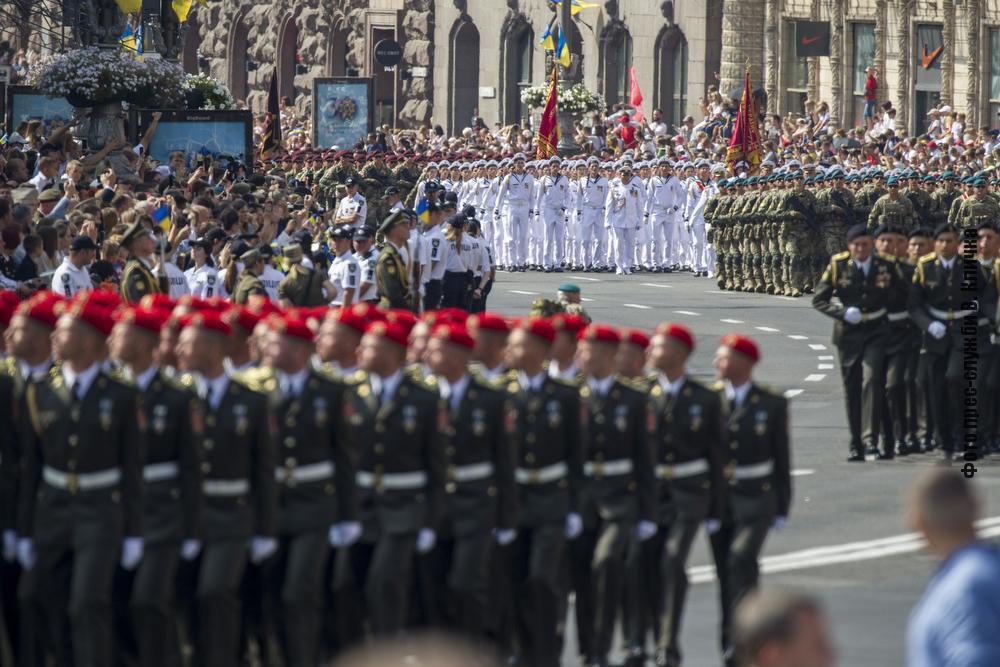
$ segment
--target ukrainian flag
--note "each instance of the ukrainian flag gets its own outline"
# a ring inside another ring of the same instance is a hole
[[[552,33],[552,27],[556,19],[553,19],[547,26],[540,39],[540,43],[543,49],[547,51],[555,51],[555,45]]]
[[[558,42],[558,46],[556,50],[557,59],[564,68],[568,68],[570,65],[571,59],[567,44],[562,30],[559,30]]]
[[[137,51],[137,40],[135,32],[131,24],[126,24],[125,28],[119,40],[121,45],[125,48],[131,51]]]
[[[428,202],[426,198],[421,197],[415,209],[418,219],[425,224],[429,222]]]
[[[585,2],[581,0],[571,0],[571,15],[576,16],[581,11],[585,9],[598,8],[597,4]],[[562,0],[550,0],[551,3],[557,5],[562,5]]]

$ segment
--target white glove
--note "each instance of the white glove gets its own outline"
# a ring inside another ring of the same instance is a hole
[[[564,533],[566,538],[572,540],[577,538],[582,532],[583,527],[582,520],[579,514],[575,513],[570,513],[566,516]]]
[[[505,546],[513,542],[517,535],[517,531],[514,529],[494,529],[493,533],[496,541],[500,546]]]
[[[345,521],[331,526],[330,531],[330,544],[334,547],[350,546],[360,538],[362,531],[361,523]]]
[[[433,529],[427,528],[423,528],[418,532],[416,547],[419,554],[427,554],[434,546],[436,542],[436,535]]]
[[[705,527],[707,534],[712,535],[719,531],[721,527],[721,522],[716,519],[707,519],[705,523]]]
[[[654,523],[647,520],[639,520],[636,530],[639,541],[644,542],[656,535],[659,527]]]
[[[862,315],[860,309],[856,307],[848,307],[844,312],[843,317],[844,321],[849,324],[856,324],[860,322]]]
[[[947,328],[945,324],[939,321],[933,321],[926,327],[929,334],[936,339],[940,339],[944,337],[947,331]]]
[[[2,536],[2,556],[5,561],[12,562],[17,558],[17,536],[15,530],[4,530]]]
[[[35,554],[33,546],[33,541],[29,538],[19,538],[16,545],[17,557],[18,562],[24,570],[31,570],[35,563]]]
[[[787,523],[786,517],[782,516],[776,516],[771,527],[775,530],[781,530]]]
[[[188,561],[192,561],[197,557],[201,550],[201,542],[196,539],[187,539],[182,542],[180,554],[183,560]]]
[[[276,539],[267,537],[254,536],[250,543],[250,559],[253,564],[259,564],[274,554],[277,550],[278,544]]]
[[[142,559],[144,550],[143,538],[138,537],[126,537],[123,542],[120,563],[123,568],[127,570],[131,570],[135,568]]]

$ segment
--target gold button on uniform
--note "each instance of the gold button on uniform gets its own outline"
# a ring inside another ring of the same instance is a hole
[[[201,469],[202,473],[209,473],[211,470],[211,465],[207,462],[203,462],[201,465]]]
[[[75,447],[79,442],[79,437],[75,434],[71,434],[68,438],[68,443],[70,447]]]

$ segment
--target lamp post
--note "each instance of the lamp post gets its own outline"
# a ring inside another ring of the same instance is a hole
[[[560,131],[560,138],[557,149],[560,156],[565,157],[576,154],[579,150],[574,141],[573,136],[574,129],[572,115],[560,105],[558,111],[558,119]],[[561,13],[559,18],[560,34],[565,41],[567,50],[572,54],[571,36],[570,29],[572,0],[562,0],[558,9]],[[558,82],[559,90],[564,91],[568,90],[571,84],[568,77],[568,68],[560,66],[560,74]],[[558,62],[559,55],[557,43],[556,48],[555,61]]]

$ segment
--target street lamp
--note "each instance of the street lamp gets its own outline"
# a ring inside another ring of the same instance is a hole
[[[557,149],[560,156],[565,157],[576,154],[579,150],[575,143],[573,121],[571,114],[560,105],[558,109],[558,120],[560,132],[560,138]],[[572,0],[561,0],[558,9],[561,13],[559,18],[560,34],[565,42],[567,51],[572,54],[572,49],[570,29]],[[568,77],[568,68],[560,66],[558,84],[559,91],[567,91],[571,84]],[[559,60],[558,42],[556,46],[555,63]]]

